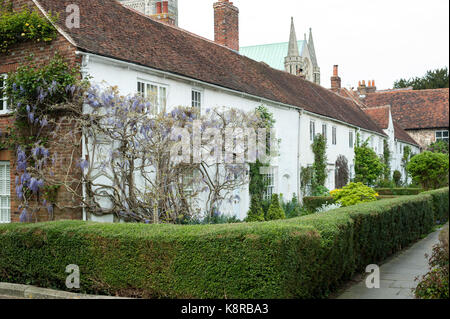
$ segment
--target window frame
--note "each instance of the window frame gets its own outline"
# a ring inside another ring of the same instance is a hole
[[[329,126],[325,123],[323,123],[322,126],[322,135],[326,138],[324,139],[328,140],[327,133],[328,133],[328,129],[327,126]]]
[[[439,141],[449,142],[449,130],[437,130],[439,131],[435,131],[435,140],[436,142]],[[439,137],[438,138],[438,133],[442,135]],[[446,132],[447,136],[445,137],[444,135]]]
[[[0,161],[0,166],[2,169],[0,172],[2,172],[4,166],[7,173],[4,177],[0,173],[0,183],[2,184],[0,187],[0,224],[11,223],[11,165],[10,161]],[[6,211],[6,218],[4,218],[4,211]],[[3,206],[4,201],[7,203]],[[7,193],[9,189],[9,194]]]
[[[315,137],[315,121],[311,120],[310,123],[310,141],[313,142]]]
[[[192,89],[191,92],[191,107],[196,108],[197,108],[200,110],[201,110],[203,102],[203,93],[201,90],[197,89]],[[199,99],[198,101],[196,100],[194,95],[196,95],[196,93],[199,97]]]
[[[142,95],[145,98],[149,98],[149,92],[157,93],[156,94],[155,100],[150,111],[151,114],[154,115],[158,114],[167,110],[167,106],[169,86],[164,84],[159,83],[145,80],[138,78],[137,81],[137,93]],[[162,91],[163,89],[166,95],[162,96]],[[153,86],[156,90],[156,92],[152,90]],[[156,105],[156,108],[153,107]]]
[[[6,73],[1,73],[0,76],[0,83],[2,83],[2,86],[0,86],[0,103],[1,107],[0,111],[0,115],[9,114],[10,112],[9,108],[8,107],[8,98],[7,98],[5,90],[6,90],[6,83],[7,77],[8,77]]]
[[[332,145],[337,145],[337,128],[336,126],[332,126]]]
[[[271,199],[273,194],[276,194],[276,167],[272,166],[271,166],[267,168],[267,173],[261,174],[264,182],[267,186],[265,188],[263,195],[263,200],[267,201]]]

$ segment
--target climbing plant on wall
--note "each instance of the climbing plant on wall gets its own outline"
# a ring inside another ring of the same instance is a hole
[[[384,173],[383,171],[384,178],[386,181],[390,180],[391,174],[390,162],[391,160],[391,154],[387,140],[383,140],[383,155]]]
[[[40,172],[53,173],[51,167],[55,162],[54,155],[49,148],[49,135],[54,129],[55,121],[64,111],[59,105],[70,103],[77,103],[83,85],[78,79],[75,69],[71,70],[69,66],[59,55],[55,55],[46,66],[36,66],[30,60],[28,64],[20,66],[17,71],[9,74],[6,81],[6,93],[10,103],[11,115],[14,119],[0,140],[0,148],[6,148],[15,152],[17,176],[15,183],[17,197],[20,203],[21,214],[20,221],[31,221],[37,212],[43,207],[47,208],[51,217],[59,185],[47,183]]]
[[[322,134],[318,134],[314,139],[314,141],[311,147],[314,154],[314,159],[313,170],[314,172],[312,180],[312,185],[313,191],[320,187],[324,187],[327,176],[327,172],[326,170],[327,166],[327,162],[326,147],[327,149],[326,138]]]
[[[56,21],[56,17],[49,16],[49,19],[41,16],[37,13],[25,7],[18,11],[13,11],[12,8],[11,2],[3,1],[2,5],[0,8],[0,53],[6,53],[12,45],[19,43],[30,41],[41,42],[49,42],[53,40],[57,37],[57,32],[52,22]]]

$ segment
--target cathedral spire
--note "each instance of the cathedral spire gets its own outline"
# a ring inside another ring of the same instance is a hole
[[[301,75],[302,71],[302,59],[300,55],[295,29],[293,16],[291,19],[291,25],[290,36],[287,55],[285,58],[285,71],[294,75]]]
[[[290,36],[288,52],[288,56],[291,57],[296,57],[300,56],[299,51],[297,39],[295,29],[294,23],[294,19],[295,18],[291,17],[291,25]]]
[[[318,67],[317,59],[316,56],[314,43],[313,39],[312,28],[310,28],[309,31],[309,37],[308,44],[311,57],[312,62],[314,67]]]

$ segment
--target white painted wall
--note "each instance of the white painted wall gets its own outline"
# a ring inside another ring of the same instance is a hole
[[[282,193],[285,200],[290,200],[294,192],[299,195],[299,185],[300,167],[305,167],[314,163],[313,154],[311,149],[310,132],[310,121],[314,121],[316,126],[316,134],[322,133],[322,124],[327,124],[328,146],[327,152],[329,167],[329,178],[326,185],[329,190],[334,189],[334,165],[339,155],[343,155],[348,159],[349,167],[353,168],[354,148],[349,146],[349,131],[353,132],[353,141],[356,142],[356,133],[359,129],[355,127],[291,107],[215,86],[189,79],[178,77],[151,69],[124,63],[110,59],[90,55],[88,60],[85,57],[83,71],[91,76],[93,83],[102,83],[113,86],[117,86],[123,95],[136,93],[138,80],[159,84],[167,87],[167,111],[174,107],[191,105],[191,93],[193,89],[202,91],[202,112],[209,108],[224,106],[237,108],[247,111],[251,111],[262,104],[266,106],[276,119],[275,129],[277,136],[281,141],[279,148],[279,157],[272,160],[272,166],[276,167],[276,187],[275,192]],[[221,208],[221,212],[233,215],[238,212],[238,217],[242,219],[246,217],[249,205],[248,186],[235,193],[240,193],[241,201]],[[363,140],[372,135],[376,145],[384,138],[380,135],[360,130]],[[332,145],[332,126],[337,128],[337,145]],[[376,152],[382,154],[382,148]]]

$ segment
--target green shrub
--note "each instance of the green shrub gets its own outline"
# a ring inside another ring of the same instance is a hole
[[[273,194],[270,206],[266,215],[266,219],[267,221],[274,220],[285,219],[286,217],[285,213],[283,209],[280,204],[278,194]]]
[[[310,212],[315,212],[316,210],[324,205],[328,205],[336,203],[332,196],[311,196],[309,197],[304,197],[303,200],[303,204],[305,209]]]
[[[378,194],[371,188],[361,183],[351,183],[339,190],[335,190],[331,192],[332,197],[334,198],[335,202],[340,204],[344,207],[355,205],[361,203],[367,202],[376,201]]]
[[[2,5],[0,9],[0,53],[6,53],[13,44],[29,41],[44,42],[49,42],[57,37],[57,32],[49,20],[41,16],[36,12],[30,11],[29,9],[25,8],[18,12],[10,10]],[[50,16],[51,21],[57,20]]]
[[[424,191],[420,188],[375,188],[374,190],[380,195],[394,195],[398,196],[405,195],[417,195]]]
[[[251,201],[250,209],[247,215],[246,222],[261,222],[265,220],[264,216],[264,212],[259,200],[256,196],[252,196]]]
[[[433,193],[424,193],[416,196],[407,196],[338,209],[333,211],[280,221],[218,225],[202,225],[196,226],[128,224],[105,224],[76,221],[66,221],[35,224],[16,224],[0,225],[0,281],[6,282],[31,284],[43,287],[66,290],[66,265],[77,264],[81,272],[81,292],[125,296],[155,298],[324,298],[337,289],[357,272],[364,271],[367,264],[378,263],[390,255],[411,244],[432,230],[434,217]],[[436,196],[443,196],[447,189],[435,191]]]
[[[328,189],[324,186],[318,186],[314,188],[312,192],[312,196],[328,196],[329,194],[329,189]]]
[[[448,185],[449,161],[449,154],[435,153],[427,151],[414,156],[410,161],[406,167],[407,170],[414,180],[418,181],[425,189],[436,189]]]
[[[395,185],[400,186],[401,184],[402,175],[400,171],[396,170],[395,170],[393,174],[393,180],[395,184]]]
[[[303,216],[304,212],[302,207],[298,201],[297,195],[294,193],[291,201],[284,203],[283,201],[282,206],[286,216],[286,218],[291,218]]]
[[[366,141],[359,146],[359,134],[357,140],[357,144],[355,148],[355,182],[361,182],[367,185],[373,185],[382,175],[385,168],[381,160],[378,156],[373,149],[368,146],[368,141]]]
[[[432,255],[429,259],[429,263],[430,269],[428,273],[422,277],[415,290],[415,297],[421,299],[449,299],[449,230],[448,225],[441,232],[439,238],[439,243],[433,247],[433,251]]]

